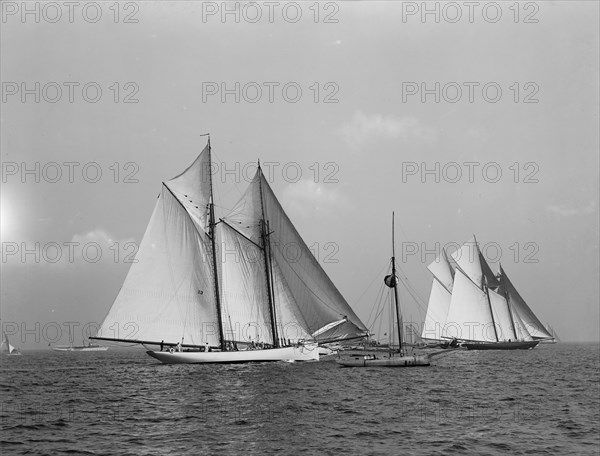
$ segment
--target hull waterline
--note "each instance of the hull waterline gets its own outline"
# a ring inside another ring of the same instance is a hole
[[[535,347],[539,344],[539,341],[522,341],[518,342],[508,342],[476,343],[470,343],[466,342],[461,345],[465,347],[469,350],[508,350],[527,349],[531,349]]]
[[[305,344],[306,345],[257,350],[231,351],[215,351],[211,352],[187,351],[180,352],[176,351],[147,351],[148,355],[160,361],[165,364],[193,364],[216,363],[239,363],[285,361],[289,362],[302,361],[310,361],[319,360],[318,344]]]
[[[344,367],[410,367],[429,366],[430,364],[428,355],[417,355],[415,356],[404,356],[379,358],[371,356],[355,356],[351,358],[336,360],[337,363]]]

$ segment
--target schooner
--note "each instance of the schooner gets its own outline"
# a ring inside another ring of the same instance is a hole
[[[499,349],[507,350],[533,348],[542,341],[554,339],[518,292],[501,266],[497,275],[494,274],[480,250],[475,235],[450,256],[455,265],[454,269],[445,251],[427,267],[433,276],[432,286],[422,336],[425,340],[441,342],[447,346],[450,341],[455,341],[472,350]]]
[[[227,216],[216,220],[211,165],[210,136],[206,147],[193,163],[182,173],[163,184],[151,218],[137,253],[120,291],[94,339],[141,344],[154,347],[146,353],[164,363],[233,363],[259,361],[295,361],[319,359],[318,344],[365,337],[368,331],[314,257],[281,206],[258,164],[256,173],[239,201]]]

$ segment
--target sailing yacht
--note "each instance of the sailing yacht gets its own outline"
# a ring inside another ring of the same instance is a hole
[[[422,333],[423,339],[448,345],[450,341],[471,350],[501,349],[505,350],[534,348],[542,341],[552,339],[552,337],[516,289],[501,266],[498,275],[494,274],[481,252],[474,235],[450,256],[455,266],[454,269],[445,251],[432,263],[427,267],[433,276],[433,280],[426,317]]]
[[[340,358],[337,363],[345,367],[406,367],[427,366],[431,365],[429,359],[432,354],[407,355],[404,350],[406,345],[403,340],[402,319],[399,303],[397,286],[399,282],[396,272],[395,259],[394,224],[394,215],[392,212],[392,246],[391,273],[385,276],[384,281],[385,285],[393,291],[393,305],[392,314],[395,314],[398,339],[398,350],[393,352],[391,343],[390,342],[388,355],[384,356],[380,354],[356,355],[346,358]]]
[[[88,343],[89,344],[75,345],[61,345],[57,346],[55,345],[49,344],[49,347],[54,351],[64,352],[68,352],[79,351],[77,352],[107,351],[109,347],[96,344]]]
[[[151,218],[136,256],[120,291],[94,339],[141,344],[149,348],[146,353],[164,363],[238,363],[258,361],[306,361],[319,359],[318,345],[365,337],[368,331],[318,263],[286,214],[264,176],[259,162],[256,173],[244,194],[228,215],[216,220],[211,167],[210,136],[207,145],[194,162],[182,173],[163,184]]]
[[[8,337],[4,330],[2,332],[2,340],[0,344],[0,353],[8,355],[21,355],[20,351],[16,348],[10,344]]]

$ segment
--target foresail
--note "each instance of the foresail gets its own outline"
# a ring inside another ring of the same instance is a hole
[[[217,236],[221,259],[219,263],[221,282],[221,298],[222,318],[226,340],[249,342],[260,342],[272,344],[271,326],[269,313],[264,260],[262,249],[248,240],[225,223],[220,223],[217,227]]]
[[[501,295],[491,289],[488,290],[495,324],[498,338],[501,341],[510,340],[514,341],[518,339],[513,329],[513,324],[506,299]]]
[[[355,328],[344,336],[353,337],[366,334],[367,329],[345,300],[314,257],[283,210],[259,168],[245,193],[232,212],[226,219],[234,226],[255,242],[261,246],[260,225],[262,218],[261,196],[270,235],[271,256],[275,296],[274,300],[278,315],[278,326],[296,325],[309,335],[330,323],[345,317]],[[284,332],[280,337],[287,337]],[[279,322],[279,314],[283,318]]]
[[[184,207],[164,183],[162,189],[136,256],[119,293],[99,331],[98,337],[118,339],[153,341],[178,344],[182,339],[184,344],[201,345],[208,343],[213,346],[219,344],[219,336],[208,240],[203,232],[198,230],[197,222],[193,221]]]
[[[459,270],[457,270],[455,275],[453,292],[444,332],[445,337],[454,337],[461,339],[475,341],[485,341],[487,342],[496,341],[490,309],[486,293],[475,285],[468,277]]]
[[[512,307],[510,307],[516,311],[523,322],[529,334],[535,339],[552,339],[552,335],[547,330],[517,291],[502,268],[500,268],[501,275],[500,276],[501,288],[507,295]]]

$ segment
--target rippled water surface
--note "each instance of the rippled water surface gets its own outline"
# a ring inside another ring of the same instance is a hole
[[[251,364],[245,365],[162,365],[141,351],[114,349],[101,353],[26,352],[21,356],[1,358],[1,455],[43,454],[142,455],[179,454],[429,454],[493,455],[498,454],[598,454],[600,447],[600,353],[598,345],[556,344],[525,351],[456,352],[434,359],[431,367],[404,369],[364,369],[340,368],[335,362]]]

